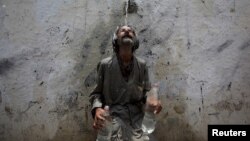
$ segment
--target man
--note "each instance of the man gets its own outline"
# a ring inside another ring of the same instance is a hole
[[[93,127],[98,130],[103,128],[105,119],[104,115],[105,111],[103,108],[106,104],[110,106],[110,113],[112,117],[113,121],[113,129],[112,134],[111,141],[143,141],[141,126],[144,114],[144,107],[146,100],[146,92],[150,91],[151,85],[149,78],[148,71],[145,61],[139,58],[134,55],[134,51],[139,47],[139,42],[137,38],[136,34],[133,28],[129,26],[119,26],[115,32],[112,40],[114,55],[110,57],[103,59],[97,66],[97,70],[98,74],[96,87],[90,95],[90,100],[92,107],[91,111],[94,119]],[[156,114],[160,112],[162,108],[160,102],[159,101],[148,104],[154,109]]]

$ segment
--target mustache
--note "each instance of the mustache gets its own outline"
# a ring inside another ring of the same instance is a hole
[[[126,34],[120,38],[132,38],[130,39],[134,38],[128,34]]]

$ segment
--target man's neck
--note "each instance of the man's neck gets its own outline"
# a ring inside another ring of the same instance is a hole
[[[133,55],[131,55],[131,56],[124,58],[120,56],[118,56],[123,65],[126,66],[130,64],[133,59]]]

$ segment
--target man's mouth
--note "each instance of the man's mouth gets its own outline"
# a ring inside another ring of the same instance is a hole
[[[128,38],[132,39],[133,38],[129,35],[125,35],[121,38]]]

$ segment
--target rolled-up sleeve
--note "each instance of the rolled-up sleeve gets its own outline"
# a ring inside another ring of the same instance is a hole
[[[100,61],[97,66],[97,70],[96,85],[94,89],[90,94],[90,99],[89,99],[92,109],[91,107],[91,111],[93,118],[95,115],[95,109],[99,107],[102,107],[103,105],[103,93],[102,95],[103,88],[104,72],[103,63],[102,65]]]

